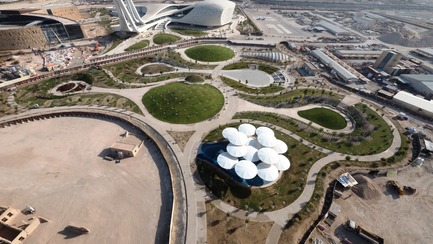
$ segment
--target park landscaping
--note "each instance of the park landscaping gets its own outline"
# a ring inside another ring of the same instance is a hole
[[[190,83],[200,83],[204,82],[204,78],[202,76],[193,74],[192,75],[188,75],[185,79],[185,81],[189,82]]]
[[[257,112],[248,112],[238,113],[233,117],[236,119],[251,119],[273,124],[293,132],[294,133],[316,145],[333,151],[353,155],[370,155],[379,153],[384,151],[391,146],[393,138],[392,132],[388,124],[384,121],[382,117],[364,104],[357,104],[348,111],[348,112],[356,122],[356,126],[353,132],[349,134],[337,133],[328,134],[322,130],[314,128],[307,124],[289,117],[273,113]]]
[[[185,54],[190,58],[198,61],[207,62],[219,62],[228,60],[234,57],[235,53],[230,49],[222,46],[214,45],[200,45],[202,46],[198,46],[190,48],[185,51]]]
[[[199,85],[179,83],[173,83],[158,87],[152,89],[144,95],[142,100],[148,111],[157,119],[171,123],[180,124],[187,124],[199,122],[210,118],[217,114],[222,108],[224,104],[224,98],[222,93],[216,88],[210,85]]]
[[[203,31],[191,29],[177,28],[171,28],[172,31],[178,33],[182,35],[197,36],[204,36],[209,34]]]
[[[175,35],[167,34],[156,34],[153,39],[153,42],[156,44],[162,45],[163,44],[170,44],[175,42],[181,39],[181,38]]]
[[[238,81],[222,76],[220,76],[221,80],[227,85],[239,91],[247,93],[260,94],[267,94],[279,92],[285,89],[284,88],[284,87],[273,85],[267,86],[269,87],[256,88],[252,88]]]
[[[171,72],[176,70],[172,67],[162,64],[152,64],[150,65],[144,66],[141,70],[142,74],[148,75],[161,74],[168,72]]]
[[[148,41],[150,40],[143,40],[141,41],[136,43],[132,45],[125,49],[125,51],[130,51],[142,49],[148,46],[150,42]]]
[[[238,63],[233,63],[223,67],[223,70],[234,70],[245,69],[249,69],[249,66],[254,64],[257,65],[258,65],[258,70],[260,70],[268,74],[272,74],[277,71],[279,70],[279,68],[263,63],[244,62],[236,62]]]
[[[317,160],[325,156],[324,154],[316,150],[310,148],[300,143],[291,137],[276,130],[275,134],[278,139],[282,140],[287,144],[289,149],[284,155],[289,158],[291,162],[291,166],[289,170],[283,172],[281,178],[272,185],[264,188],[250,188],[233,182],[230,176],[229,176],[218,167],[200,159],[196,160],[198,171],[203,181],[210,191],[217,197],[229,204],[240,209],[258,211],[271,211],[280,209],[290,204],[297,199],[302,192],[309,169]],[[210,132],[204,141],[218,141],[223,139],[221,134],[224,127],[236,127],[240,124],[228,124]]]
[[[344,129],[347,125],[345,118],[338,113],[329,109],[323,108],[314,108],[307,110],[300,111],[299,110],[298,115],[317,124],[321,126],[329,129],[336,130]]]

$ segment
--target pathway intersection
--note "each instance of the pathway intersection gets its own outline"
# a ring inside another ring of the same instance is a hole
[[[236,217],[253,221],[273,221],[274,224],[268,236],[266,243],[277,243],[282,232],[282,228],[291,217],[302,209],[304,205],[308,203],[313,194],[317,175],[321,169],[329,163],[341,160],[345,160],[346,154],[337,153],[315,145],[307,140],[302,140],[303,144],[309,147],[322,152],[328,155],[313,164],[308,173],[306,182],[314,182],[305,185],[301,195],[291,204],[281,209],[262,213],[245,211],[234,207],[216,198],[201,185],[195,174],[196,167],[194,161],[202,139],[211,131],[221,125],[240,121],[231,119],[238,112],[254,111],[267,112],[272,112],[304,121],[304,119],[297,115],[297,111],[318,107],[318,105],[311,105],[295,108],[270,108],[251,103],[238,97],[237,91],[227,86],[218,78],[221,70],[228,62],[221,62],[212,72],[212,85],[216,87],[223,93],[225,100],[224,108],[215,116],[208,120],[193,124],[172,124],[158,120],[150,114],[142,103],[142,96],[153,87],[159,86],[175,81],[176,79],[157,83],[150,87],[130,89],[117,89],[93,88],[93,92],[110,93],[120,95],[132,100],[139,106],[145,117],[146,122],[160,132],[165,139],[170,142],[176,153],[185,176],[188,201],[188,216],[187,243],[204,243],[206,239],[206,214],[201,214],[206,211],[205,201],[209,201],[219,209]],[[360,161],[375,161],[393,156],[398,150],[401,144],[400,134],[389,118],[383,117],[386,122],[393,130],[393,141],[391,146],[383,152],[374,155],[362,156],[352,156]],[[166,131],[196,131],[189,140],[183,151],[177,146],[174,140]],[[273,127],[299,141],[301,137],[292,132],[277,126]],[[361,98],[353,94],[343,100],[351,104],[361,102]],[[354,130],[349,123],[347,127],[336,132],[350,133]],[[258,124],[266,125],[266,123],[258,121],[249,121]],[[318,124],[313,124],[316,128],[321,128]],[[333,131],[324,128],[327,133]]]

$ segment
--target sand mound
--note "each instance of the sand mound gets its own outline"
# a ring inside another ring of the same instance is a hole
[[[376,185],[372,180],[367,177],[359,174],[354,176],[358,183],[359,184],[351,188],[352,192],[354,193],[361,198],[367,200],[372,200],[379,199],[381,196],[381,192],[379,186]]]
[[[410,38],[404,37],[401,33],[397,32],[388,33],[380,36],[378,39],[386,43],[404,46],[409,47],[426,47],[433,46],[433,31],[430,30],[423,33],[421,38]]]

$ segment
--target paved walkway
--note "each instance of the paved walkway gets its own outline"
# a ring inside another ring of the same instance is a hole
[[[285,225],[287,220],[301,209],[310,199],[314,190],[316,177],[321,168],[331,162],[345,159],[346,154],[335,153],[323,148],[316,146],[304,139],[302,144],[320,151],[328,155],[313,164],[308,174],[305,186],[300,196],[291,204],[282,209],[263,213],[242,211],[217,199],[207,192],[205,187],[199,185],[200,179],[196,178],[196,170],[194,161],[199,146],[203,138],[213,129],[233,121],[232,119],[236,112],[245,111],[252,111],[273,112],[294,118],[307,123],[309,122],[297,115],[297,111],[317,107],[317,105],[310,105],[299,108],[289,109],[285,108],[279,109],[264,107],[251,103],[239,98],[236,91],[218,79],[221,69],[230,62],[234,62],[237,58],[233,60],[218,63],[217,67],[211,72],[213,80],[211,84],[219,89],[225,97],[225,103],[223,109],[215,116],[208,120],[193,124],[172,124],[160,121],[152,116],[146,109],[142,103],[142,97],[150,88],[173,82],[178,79],[155,83],[148,86],[134,89],[110,89],[93,87],[92,92],[108,93],[117,94],[129,98],[137,104],[143,113],[145,122],[155,129],[170,143],[178,158],[185,180],[188,202],[188,214],[187,243],[204,243],[206,239],[206,215],[205,200],[211,200],[214,205],[223,211],[243,219],[247,218],[256,221],[273,221],[274,224],[268,236],[266,243],[277,243],[282,232],[281,227]],[[393,133],[394,137],[393,143],[389,149],[379,154],[367,156],[354,156],[360,161],[371,161],[392,156],[398,149],[401,144],[399,133],[390,120],[384,117],[385,121],[394,129]],[[182,152],[167,131],[195,131]],[[277,127],[277,129],[299,141],[301,138],[295,134],[282,128]],[[355,95],[350,95],[350,104],[361,100]],[[343,132],[350,133],[353,129],[346,127]],[[254,121],[253,123],[266,124],[262,122]],[[325,128],[325,132],[332,132]],[[314,124],[313,126],[320,127]]]

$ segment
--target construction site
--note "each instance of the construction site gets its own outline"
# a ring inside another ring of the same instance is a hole
[[[345,188],[337,183],[333,201],[327,216],[322,220],[312,234],[311,239],[317,243],[422,243],[433,239],[433,224],[430,217],[433,212],[433,192],[430,188],[433,184],[433,159],[428,159],[421,165],[410,165],[398,170],[392,170],[378,174],[365,172],[352,176],[358,183],[350,188]]]

